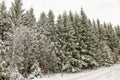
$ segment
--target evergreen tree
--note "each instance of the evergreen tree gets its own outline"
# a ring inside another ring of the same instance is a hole
[[[108,41],[107,39],[109,38],[106,36],[111,34],[107,34],[107,26],[105,22],[103,23],[105,24],[102,24],[99,30],[100,31],[102,32],[98,34],[101,35],[100,41],[101,40],[99,45],[100,45],[99,49],[101,49],[101,58],[103,62],[100,63],[102,63],[101,66],[111,66],[109,65],[113,64],[113,58],[114,60],[113,53],[110,48],[108,44],[107,45]],[[104,49],[107,48],[106,50]]]
[[[40,34],[44,35],[48,32],[47,31],[48,22],[47,17],[46,15],[43,11],[40,16],[40,18],[37,23],[38,28],[38,32],[40,32]]]
[[[115,31],[119,39],[120,39],[120,26],[118,25],[115,27]]]
[[[79,47],[79,37],[80,37],[78,33],[78,27],[81,25],[79,23],[80,19],[77,13],[76,12],[75,17],[70,11],[68,18],[68,37],[69,37],[68,41],[69,45],[68,43],[68,49],[71,54],[71,59],[70,57],[71,61],[70,64],[72,68],[72,72],[74,72],[79,71],[82,67],[82,63],[83,63],[81,59],[80,61],[80,53],[78,49]]]
[[[108,24],[106,36],[107,38],[107,44],[111,50],[111,53],[114,53],[112,54],[114,61],[114,63],[118,61],[119,60],[119,56],[117,55],[119,55],[120,47],[120,43],[119,39],[116,34],[114,29],[113,28],[111,24]]]
[[[45,17],[47,16],[43,13],[41,14],[38,24],[38,33],[40,33],[42,34],[38,36],[39,42],[40,42],[39,49],[40,51],[39,56],[42,58],[38,60],[41,62],[40,63],[40,67],[43,69],[41,71],[46,74],[46,73],[55,72],[56,72],[56,59],[55,44],[55,28],[54,30],[55,26],[54,19],[54,15],[52,11],[50,10],[48,14],[48,17]],[[42,71],[43,70],[45,71]]]
[[[23,20],[22,22],[23,18],[22,20],[23,16],[24,9],[22,9],[22,5],[23,5],[21,0],[14,0],[14,3],[13,1],[9,12],[9,18],[10,16],[9,20],[12,26],[15,27],[20,27],[21,25],[22,23],[23,25]]]
[[[38,27],[42,27],[43,28],[47,26],[47,17],[45,13],[43,11],[40,16],[40,19],[38,21]]]
[[[84,12],[82,8],[81,11],[81,13],[80,26],[78,30],[79,30],[80,37],[79,41],[80,40],[79,46],[80,44],[80,50],[81,60],[83,60],[86,64],[85,66],[83,63],[83,68],[91,68],[99,66],[98,65],[98,64],[95,58],[96,56],[96,52],[95,54],[96,50],[96,47],[95,49],[96,43],[96,37],[94,33],[94,31],[90,25],[90,24],[87,17]]]
[[[5,72],[5,68],[4,64],[5,62],[3,56],[5,52],[5,46],[2,40],[0,40],[0,80],[5,80],[9,79],[9,76],[6,76],[7,72]]]
[[[24,19],[24,26],[33,27],[35,26],[36,22],[36,18],[35,17],[33,8],[29,8],[31,9],[25,13],[27,14],[23,15],[25,16]]]
[[[50,38],[48,41],[49,36],[48,38],[48,34],[50,36],[49,32],[50,33],[48,30],[49,30],[48,27],[49,29],[48,23],[48,19],[45,13],[43,13],[45,12],[41,13],[40,18],[37,24],[39,26],[37,28],[38,32],[38,36],[37,37],[39,41],[39,55],[36,56],[38,56],[37,59],[38,59],[41,70],[42,73],[45,74],[49,73],[50,72],[48,71],[53,72],[53,70],[51,70],[51,66],[53,66],[55,60],[54,59],[54,55],[53,55],[51,50],[53,50],[51,48],[53,47],[47,45],[50,45],[50,41],[51,43]]]
[[[47,27],[49,28],[45,29],[48,31],[47,36],[48,41],[49,43],[50,53],[48,54],[50,54],[52,59],[50,63],[49,61],[49,66],[50,64],[49,69],[52,70],[54,72],[56,72],[56,49],[55,45],[56,41],[56,29],[54,19],[54,15],[52,10],[51,9],[48,13],[48,26]]]
[[[75,36],[74,41],[74,49],[76,50],[73,50],[73,57],[77,59],[77,66],[80,71],[83,67],[83,66],[87,66],[87,63],[81,59],[82,55],[81,56],[81,51],[80,51],[82,47],[81,44],[81,31],[80,33],[81,28],[81,24],[80,20],[81,22],[80,17],[76,12],[75,14],[74,23],[73,27],[74,27],[75,34],[73,35]],[[79,60],[79,61],[78,62],[78,60]]]
[[[57,41],[56,46],[58,51],[56,53],[58,63],[57,61],[57,63],[59,67],[58,66],[58,71],[61,71],[62,73],[63,63],[64,60],[63,59],[65,55],[64,54],[63,44],[64,45],[62,38],[63,38],[62,33],[63,35],[63,20],[61,15],[59,15],[57,20],[56,27],[57,27],[56,30],[56,39]]]
[[[62,16],[60,15],[58,16],[57,25],[56,23],[57,29],[56,34],[57,42],[57,46],[56,44],[57,48],[58,52],[57,50],[58,64],[60,65],[59,69],[60,67],[60,71],[61,71],[64,72],[62,71],[72,72],[71,59],[69,58],[73,58],[71,56],[73,55],[70,54],[70,50],[69,52],[68,49],[69,48],[71,47],[68,47],[68,26],[67,27],[68,23],[68,17],[65,11]]]
[[[0,37],[4,42],[6,40],[7,36],[6,35],[7,30],[8,31],[10,26],[8,21],[8,17],[6,9],[5,2],[3,1],[0,5]]]
[[[63,26],[63,31],[59,34],[64,34],[60,36],[62,37],[60,38],[64,38],[60,40],[64,40],[62,44],[65,44],[61,46],[64,46],[64,50],[63,48],[64,52],[62,53],[63,61],[62,59],[63,64],[62,62],[62,68],[64,69],[61,69],[67,72],[73,72],[77,71],[77,66],[75,65],[77,61],[77,59],[73,58],[73,49],[72,49],[74,46],[73,47],[74,43],[74,32],[75,34],[73,25],[74,17],[71,11],[70,12],[68,16],[67,16],[65,12],[63,15],[63,19],[62,17],[63,21],[62,19],[63,23],[61,25],[61,29]],[[60,16],[59,17],[60,19]]]
[[[68,33],[69,35],[68,31],[69,33],[68,22],[68,17],[65,11],[61,17],[61,14],[58,18],[57,23],[57,36],[58,44],[57,42],[58,47],[58,51],[59,51],[57,55],[59,56],[59,60],[62,61],[58,63],[62,66],[61,67],[60,69],[63,71],[68,72],[72,72],[73,65],[72,67],[71,62],[72,55],[70,51],[69,52],[70,48],[69,46],[71,45],[68,43],[71,43],[67,40],[69,40],[69,36]]]
[[[115,26],[115,31],[118,38],[119,38],[119,42],[120,44],[120,27],[119,24],[116,28]],[[118,51],[118,52],[120,56],[120,46],[119,44]],[[120,59],[120,58],[119,57],[119,59]]]

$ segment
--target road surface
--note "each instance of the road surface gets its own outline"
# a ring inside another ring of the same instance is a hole
[[[106,68],[100,69],[90,72],[87,73],[83,75],[81,75],[77,77],[70,79],[71,80],[120,80],[120,65],[114,65],[116,66]]]
[[[83,72],[77,73],[65,74],[65,72],[62,76],[61,73],[56,74],[52,74],[48,76],[44,76],[43,78],[36,78],[32,80],[120,80],[120,64],[118,64],[111,67],[108,67],[100,68],[96,70],[90,70]]]

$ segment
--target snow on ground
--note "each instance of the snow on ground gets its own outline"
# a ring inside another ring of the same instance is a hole
[[[116,64],[118,65],[111,66],[113,67],[100,68],[96,70],[94,70],[83,72],[77,73],[65,74],[65,72],[62,76],[62,73],[55,74],[47,75],[42,78],[34,79],[32,80],[120,80],[120,65]]]

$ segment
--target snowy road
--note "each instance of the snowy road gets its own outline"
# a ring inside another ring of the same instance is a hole
[[[112,67],[109,68],[101,69],[95,71],[94,70],[92,74],[92,72],[87,75],[87,73],[83,76],[77,77],[69,80],[120,80],[120,65]]]
[[[97,70],[94,70],[85,72],[77,73],[67,74],[63,74],[63,76],[60,74],[49,75],[49,77],[47,76],[42,78],[36,79],[32,79],[35,80],[120,80],[120,65],[116,65],[114,66],[105,68],[101,68]]]

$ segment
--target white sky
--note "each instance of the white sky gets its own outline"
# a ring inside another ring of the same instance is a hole
[[[34,8],[34,12],[37,18],[39,17],[41,12],[43,11],[47,13],[48,13],[49,9],[53,10],[54,14],[57,16],[59,14],[63,13],[63,11],[65,11],[69,12],[70,9],[73,12],[78,11],[76,12],[80,13],[80,10],[82,6],[87,15],[90,19],[97,19],[97,18],[101,20],[101,21],[110,22],[114,25],[119,24],[120,26],[120,0],[23,0],[23,8],[28,9],[32,7]],[[4,0],[5,1],[7,6],[9,7],[11,5],[11,1],[15,1],[13,0]],[[0,0],[0,2],[3,1],[3,0]]]

